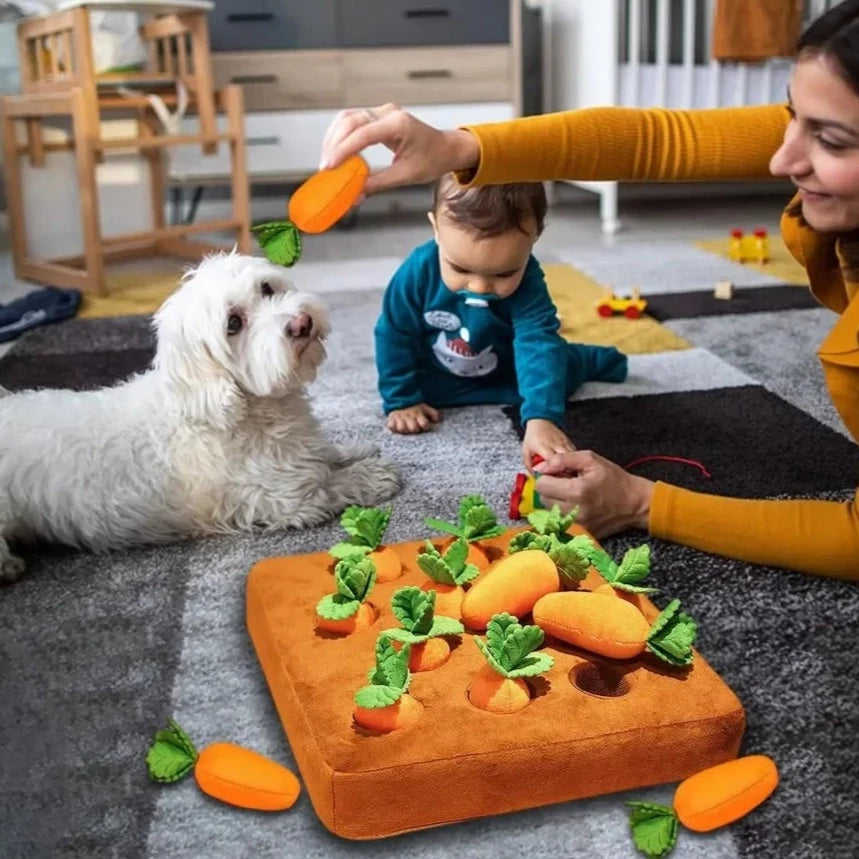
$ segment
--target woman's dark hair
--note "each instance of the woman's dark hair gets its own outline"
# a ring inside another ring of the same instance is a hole
[[[525,227],[531,217],[536,222],[537,234],[542,233],[547,209],[547,200],[543,183],[518,183],[462,188],[452,174],[445,174],[433,186],[433,212],[438,215],[440,208],[448,220],[470,232],[483,237],[493,237],[517,228],[527,233]]]
[[[835,60],[838,72],[853,90],[859,94],[859,0],[844,0],[814,20],[803,32],[797,44],[797,54],[808,56],[821,55]]]

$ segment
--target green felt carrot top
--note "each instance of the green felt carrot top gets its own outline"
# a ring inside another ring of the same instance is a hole
[[[616,589],[633,593],[655,593],[658,589],[642,584],[651,571],[650,547],[647,543],[628,549],[618,566],[605,551],[594,546],[589,556],[591,563],[600,574]]]
[[[498,525],[496,514],[484,499],[479,495],[466,495],[460,501],[457,522],[453,523],[430,517],[425,520],[426,525],[431,528],[458,537],[462,537],[468,542],[489,539],[504,533],[505,527]]]
[[[417,555],[418,568],[436,583],[453,586],[459,586],[472,580],[479,574],[479,569],[473,564],[467,563],[468,547],[465,537],[461,537],[451,543],[443,554],[427,539],[424,551]]]
[[[198,758],[198,753],[192,741],[176,721],[169,719],[167,728],[157,732],[146,756],[146,762],[150,778],[156,782],[170,783],[181,780],[192,770]]]
[[[693,647],[697,634],[697,622],[688,614],[680,610],[680,600],[674,599],[662,611],[651,626],[647,639],[646,648],[660,659],[676,667],[685,667],[692,663],[694,656]]]
[[[424,642],[431,638],[450,635],[457,635],[464,632],[464,627],[459,621],[452,618],[435,615],[436,592],[434,590],[424,591],[412,585],[395,590],[391,600],[392,611],[402,627],[384,630],[381,634],[400,642],[411,644],[416,644]]]
[[[399,650],[394,649],[391,639],[384,633],[377,638],[375,649],[376,665],[368,673],[369,684],[358,690],[353,699],[360,708],[373,709],[385,707],[395,703],[407,692],[411,679],[411,675],[408,667],[410,655],[411,645],[405,642]]]
[[[362,507],[350,504],[341,514],[340,524],[349,536],[347,540],[337,543],[329,550],[329,554],[336,558],[365,555],[379,549],[392,514],[392,507]]]
[[[302,243],[300,234],[296,226],[289,220],[260,223],[252,228],[264,254],[269,261],[280,266],[290,267],[296,263],[300,257],[302,250]]]
[[[552,668],[554,661],[547,653],[534,653],[543,643],[545,633],[536,625],[521,625],[515,617],[505,612],[494,615],[487,626],[487,635],[485,641],[475,635],[474,640],[489,664],[497,673],[506,678],[514,678],[539,675]]]
[[[316,606],[316,613],[321,617],[331,620],[343,620],[352,616],[374,587],[376,580],[376,567],[372,559],[361,556],[345,557],[337,563],[334,574],[337,591],[322,598]]]

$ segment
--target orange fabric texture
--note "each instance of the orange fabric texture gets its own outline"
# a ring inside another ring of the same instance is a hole
[[[400,577],[402,573],[402,569],[398,556],[388,546],[383,546],[369,554],[369,558],[376,564],[377,582],[390,582]]]
[[[716,60],[744,62],[760,62],[773,57],[790,57],[794,55],[801,28],[801,17],[803,0],[723,0],[717,0],[714,17],[712,43],[712,55]]]
[[[460,175],[460,180],[480,184],[557,179],[655,181],[758,179],[768,176],[769,159],[780,145],[789,117],[785,105],[774,105],[690,111],[612,107],[586,109],[468,127],[480,142],[480,165],[473,175]],[[859,580],[859,494],[847,502],[737,499],[695,493],[657,482],[650,511],[649,534],[717,554],[820,575]],[[808,273],[811,291],[820,302],[842,316],[819,352],[830,395],[854,440],[859,441],[859,273],[851,270],[836,237],[818,234],[786,211],[781,223],[783,242]]]
[[[546,639],[545,651],[555,659],[553,669],[528,684],[534,692],[531,702],[517,714],[501,715],[478,709],[468,699],[468,686],[486,661],[466,632],[443,667],[413,675],[408,693],[424,707],[417,724],[382,736],[362,729],[353,720],[354,694],[366,681],[378,632],[397,625],[389,607],[392,592],[403,585],[420,585],[425,577],[417,568],[416,557],[426,544],[418,542],[394,545],[407,571],[397,582],[377,585],[370,598],[380,610],[379,622],[346,638],[325,637],[314,633],[314,606],[331,588],[330,557],[324,554],[265,559],[254,566],[247,581],[247,620],[250,634],[313,806],[326,828],[345,838],[372,839],[437,825],[650,785],[674,782],[736,756],[746,721],[740,701],[699,654],[690,670],[674,677],[646,656],[620,664],[628,691],[615,697],[598,697],[575,687],[570,678],[578,667],[601,663],[598,658]],[[499,550],[505,549],[516,529],[490,541]],[[582,585],[591,590],[604,582],[593,570]],[[648,621],[656,618],[658,610],[647,602]]]
[[[777,767],[769,757],[761,755],[750,755],[721,764],[696,774],[685,780],[678,786],[673,801],[673,807],[681,823],[691,830],[702,832],[711,831],[739,820],[767,799],[777,787],[779,779]]]
[[[336,168],[320,171],[306,181],[291,195],[288,206],[288,216],[298,229],[306,233],[320,233],[330,228],[352,208],[363,190],[369,172],[367,164],[361,156],[356,155],[349,158]]]

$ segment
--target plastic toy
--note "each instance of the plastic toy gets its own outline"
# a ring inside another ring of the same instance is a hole
[[[188,736],[174,720],[168,720],[167,730],[158,731],[145,757],[150,779],[162,783],[172,783],[183,779],[193,769],[197,784],[203,792],[226,803],[243,808],[264,811],[285,810],[294,804],[300,793],[300,784],[295,775],[280,764],[252,750],[230,743],[212,743],[198,753]]]
[[[729,255],[732,260],[739,263],[755,262],[762,265],[770,261],[770,247],[768,233],[765,228],[756,228],[750,236],[746,236],[742,229],[736,228],[730,232]]]
[[[361,156],[356,155],[349,158],[336,168],[319,171],[307,180],[291,195],[288,206],[288,220],[265,222],[252,228],[266,257],[275,264],[290,267],[299,260],[302,249],[300,232],[311,234],[324,232],[340,220],[354,205],[363,191],[369,171],[368,165]]]
[[[395,642],[411,644],[411,656],[408,664],[410,671],[416,672],[432,670],[444,664],[450,656],[450,647],[444,637],[458,635],[464,632],[462,624],[456,619],[435,614],[436,594],[434,590],[425,591],[409,585],[396,591],[391,600],[392,612],[403,627],[384,630],[381,634],[390,638]]]
[[[550,670],[554,664],[552,657],[544,653],[533,653],[544,643],[543,631],[534,625],[521,626],[515,616],[505,613],[501,613],[492,617],[487,626],[487,636],[485,642],[476,636],[474,640],[486,660],[485,664],[473,678],[468,690],[468,697],[471,703],[481,709],[504,714],[514,713],[528,705],[531,700],[531,690],[523,678],[537,676]]]
[[[661,857],[671,852],[676,842],[679,822],[692,831],[707,832],[730,824],[742,818],[765,801],[776,789],[779,779],[777,766],[769,757],[762,755],[749,755],[711,767],[687,778],[676,789],[672,807],[654,803],[634,802],[625,803],[631,808],[630,823],[636,847],[648,856]]]
[[[627,318],[632,319],[640,318],[646,309],[647,301],[641,298],[638,289],[633,289],[629,297],[619,296],[609,289],[595,305],[598,313],[602,317],[611,317],[617,314],[621,314]]]
[[[394,648],[392,641],[385,635],[380,635],[375,644],[376,661],[375,668],[370,670],[368,677],[370,683],[358,690],[354,697],[353,718],[358,725],[375,732],[384,733],[413,725],[423,713],[423,706],[407,692],[412,678],[408,667],[411,655],[411,645],[405,644],[398,650]]]
[[[330,633],[348,635],[358,629],[372,625],[376,620],[377,612],[374,606],[366,601],[375,584],[377,577],[375,563],[368,557],[353,555],[344,558],[336,564],[335,572],[336,593],[324,596],[316,605],[316,626],[318,630]]]
[[[462,536],[451,543],[443,554],[427,539],[424,551],[417,555],[418,568],[431,580],[420,586],[422,590],[432,590],[436,592],[436,608],[441,614],[457,619],[461,619],[462,603],[465,593],[463,586],[477,577],[479,573],[477,566],[467,561],[468,545]]]
[[[714,294],[714,298],[722,300],[731,300],[734,295],[734,284],[730,281],[719,281],[715,283]]]
[[[508,514],[510,519],[515,520],[525,518],[534,510],[544,508],[536,489],[536,477],[532,474],[519,472],[516,476],[513,490],[510,497]],[[532,467],[545,460],[536,453],[532,458]]]
[[[351,556],[367,556],[374,562],[379,583],[396,580],[402,573],[402,564],[396,553],[383,545],[382,541],[389,522],[392,511],[390,506],[384,508],[360,507],[356,505],[351,505],[342,512],[340,523],[349,536],[348,540],[335,544],[328,552],[334,558],[341,559]]]
[[[449,534],[454,538],[462,538],[467,542],[468,548],[467,562],[482,570],[486,568],[490,562],[486,554],[480,547],[480,541],[490,539],[504,532],[504,528],[498,525],[496,514],[480,495],[467,495],[460,499],[457,524],[430,517],[424,521],[429,528]],[[446,545],[451,545],[449,540]]]

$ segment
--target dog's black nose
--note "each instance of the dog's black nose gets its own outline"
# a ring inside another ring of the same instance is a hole
[[[312,319],[307,313],[301,312],[290,318],[287,326],[287,330],[289,334],[295,337],[302,337],[310,335],[312,328]]]

